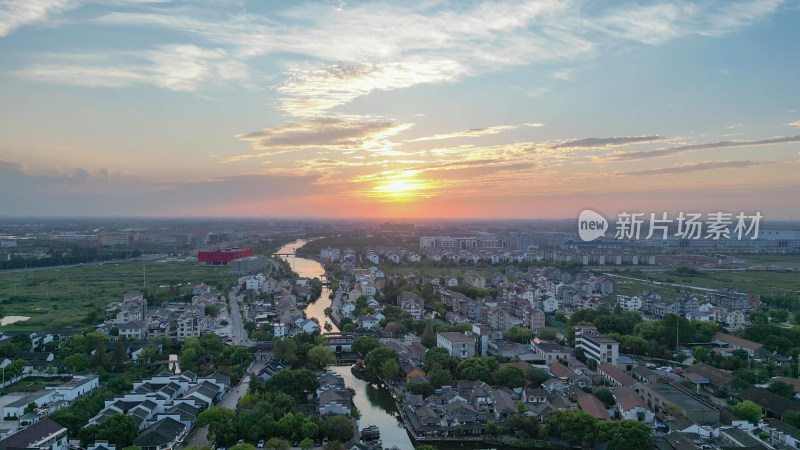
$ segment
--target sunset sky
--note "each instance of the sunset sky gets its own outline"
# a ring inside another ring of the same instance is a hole
[[[767,219],[800,219],[800,2],[786,0],[663,2],[591,1],[421,1],[417,2],[295,1],[0,0],[0,216],[36,215],[261,216],[561,218],[591,207],[612,216],[621,211],[761,211]]]

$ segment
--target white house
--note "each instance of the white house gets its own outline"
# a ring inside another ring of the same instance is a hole
[[[617,303],[623,311],[639,311],[642,307],[642,302],[640,297],[636,296],[622,295],[617,295]]]
[[[458,279],[455,277],[447,277],[446,281],[446,285],[449,287],[454,287],[458,286]]]
[[[378,328],[380,324],[380,320],[372,315],[367,315],[363,316],[358,316],[358,327],[371,330]]]
[[[546,313],[550,313],[558,311],[559,307],[559,303],[556,298],[551,296],[543,300],[543,311]]]
[[[295,325],[304,333],[313,333],[320,330],[320,327],[318,323],[310,319],[304,319],[300,318],[295,321]]]
[[[283,338],[287,336],[289,332],[289,326],[288,324],[278,323],[273,323],[272,325],[273,331],[273,335],[277,338]]]
[[[437,335],[437,347],[445,348],[451,356],[460,359],[467,359],[475,356],[475,340],[472,336],[458,332],[439,332]]]

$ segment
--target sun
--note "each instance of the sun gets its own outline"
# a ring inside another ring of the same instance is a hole
[[[391,201],[403,201],[410,200],[416,197],[427,196],[426,191],[431,187],[427,181],[405,178],[386,179],[381,181],[372,188],[370,194],[372,196]]]

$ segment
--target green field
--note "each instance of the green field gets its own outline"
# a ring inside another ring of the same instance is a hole
[[[741,291],[759,294],[762,300],[768,302],[771,297],[781,297],[796,298],[800,297],[800,274],[795,272],[729,271],[709,272],[704,271],[697,275],[677,274],[673,272],[661,273],[649,272],[645,274],[637,272],[627,273],[620,273],[620,275],[660,282],[683,284],[700,288],[718,289],[724,287],[733,287]],[[619,282],[629,280],[617,279],[617,291],[623,293],[640,294],[642,290],[658,290],[664,297],[664,292],[670,294],[669,299],[674,299],[681,288],[637,282],[623,284]]]
[[[756,265],[767,265],[771,264],[789,267],[800,267],[800,255],[795,254],[793,255],[782,255],[760,254],[755,254],[751,255],[742,255],[738,257],[741,259]]]
[[[161,262],[149,261],[54,269],[40,270],[26,273],[12,272],[0,273],[0,304],[4,316],[29,316],[30,320],[14,325],[3,326],[0,330],[21,329],[27,330],[66,325],[86,326],[103,319],[105,307],[109,302],[121,300],[123,293],[133,290],[143,290],[143,274],[146,270],[146,282],[148,297],[156,297],[160,300],[170,300],[190,293],[192,286],[205,282],[218,290],[225,289],[233,282],[226,267],[208,267],[188,262]]]

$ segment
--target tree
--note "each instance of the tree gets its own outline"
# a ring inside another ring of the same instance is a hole
[[[608,408],[617,403],[611,391],[607,389],[603,388],[598,390],[594,395]]]
[[[372,350],[365,358],[364,363],[367,371],[373,375],[379,375],[385,362],[391,359],[397,361],[398,355],[395,350],[385,347],[380,347]]]
[[[783,323],[787,321],[789,315],[788,311],[781,309],[769,309],[769,316],[773,322]]]
[[[316,375],[311,371],[307,369],[294,370],[284,369],[274,374],[265,384],[265,388],[270,392],[282,392],[290,395],[301,402],[305,402],[309,394],[314,392],[319,385]]]
[[[159,355],[157,350],[155,346],[150,345],[143,349],[142,350],[139,359],[148,363],[152,363],[156,361]]]
[[[204,312],[206,316],[209,316],[214,318],[218,317],[220,310],[219,312],[219,307],[215,305],[207,305],[205,308]]]
[[[450,371],[443,368],[437,364],[430,369],[427,373],[427,377],[431,387],[435,389],[444,386],[452,384],[452,377]]]
[[[782,417],[782,421],[787,424],[796,428],[800,428],[800,411],[789,410],[784,413]]]
[[[96,438],[100,440],[105,440],[119,448],[127,447],[132,445],[134,440],[139,435],[139,427],[132,415],[116,414],[101,422],[98,427]]]
[[[546,371],[542,369],[534,367],[530,367],[526,372],[525,375],[527,379],[537,386],[552,378],[550,374]]]
[[[517,326],[512,326],[504,335],[505,338],[511,341],[525,344],[529,344],[533,336],[532,332],[530,330]]]
[[[487,383],[492,383],[492,373],[497,369],[498,365],[497,359],[490,357],[474,357],[463,360],[459,363],[456,369],[459,378],[464,380],[483,381]]]
[[[230,450],[256,450],[254,445],[247,443],[241,443],[243,444],[238,444],[231,447],[230,446]],[[290,448],[287,445],[286,449]]]
[[[489,420],[486,425],[486,433],[492,436],[495,436],[499,434],[500,430],[499,428],[494,421],[490,420]]]
[[[318,367],[316,368],[322,369],[328,366],[336,363],[336,358],[333,351],[326,345],[322,344],[314,347],[309,350],[308,355],[309,359]]]
[[[199,414],[195,425],[200,428],[208,425],[209,435],[209,440],[215,440],[222,445],[229,445],[236,441],[235,426],[236,413],[233,410],[219,406],[213,406]]]
[[[425,327],[421,336],[421,343],[426,347],[431,348],[436,346],[437,338],[430,321],[427,321]]]
[[[795,394],[794,387],[791,385],[780,381],[772,380],[766,389],[774,393],[790,399],[795,399]]]
[[[412,382],[414,381],[406,383],[406,391],[410,392],[413,394],[421,395],[425,398],[431,395],[435,392],[434,386],[429,383],[419,382]],[[445,385],[449,383],[451,379],[449,373],[446,373],[447,379],[444,383]],[[441,379],[436,381],[442,381]]]
[[[423,444],[425,445],[418,446],[414,449],[417,450],[435,450],[437,449],[433,446],[428,444]]]
[[[275,358],[282,362],[289,364],[295,363],[298,359],[296,352],[297,352],[297,347],[294,340],[291,338],[285,338],[285,339],[275,342],[273,353]]]
[[[619,421],[608,421],[597,424],[597,440],[606,444],[608,450],[647,450],[653,448],[653,440],[648,426],[641,422],[633,420],[623,420]]]
[[[304,437],[308,439],[313,439],[318,435],[319,431],[319,426],[314,422],[309,420],[304,423],[301,428],[301,432]]]
[[[399,366],[396,360],[392,359],[388,359],[390,360],[385,361],[381,368],[381,373],[384,378],[389,380],[393,380],[397,378],[399,374]]]
[[[84,354],[80,353],[75,353],[63,359],[63,366],[68,372],[72,374],[76,374],[81,372],[85,370],[89,367],[89,363],[88,359]]]
[[[381,346],[380,341],[375,338],[367,336],[359,336],[354,339],[352,345],[351,344],[352,351],[357,353],[363,356],[368,354],[372,350]]]
[[[343,442],[345,442],[352,438],[353,434],[353,424],[351,419],[342,415],[335,415],[327,417],[322,423],[321,430],[322,434],[332,440]]]
[[[523,387],[525,380],[525,375],[522,369],[516,366],[509,365],[499,369],[496,376],[496,380],[498,384],[511,388]]]
[[[557,328],[548,327],[544,327],[537,330],[537,337],[544,340],[556,340],[559,332]]]
[[[118,339],[114,352],[112,362],[113,360],[113,366],[116,371],[121,371],[124,367],[129,361],[127,350],[124,343],[122,339]]]
[[[594,440],[595,432],[595,427],[597,420],[586,412],[579,410],[562,409],[552,412],[547,419],[547,428],[552,436],[559,437],[573,444],[579,444],[584,442],[589,443]]]
[[[458,361],[450,355],[446,349],[439,347],[434,347],[427,350],[425,356],[425,361],[423,367],[426,372],[430,371],[435,365],[439,365],[440,367],[450,372],[454,371],[458,365]]]
[[[98,343],[95,348],[95,354],[92,360],[91,366],[95,368],[102,368],[107,369],[110,367],[110,363],[108,359],[104,343]]]
[[[38,407],[38,405],[36,402],[32,402],[25,406],[23,413],[26,414],[28,414],[35,411]]]
[[[300,448],[306,450],[314,448],[315,445],[313,440],[309,438],[304,438],[299,444]]]
[[[731,412],[736,416],[741,419],[746,420],[754,424],[757,424],[761,416],[762,411],[760,406],[749,400],[745,400],[735,405],[731,408]]]

